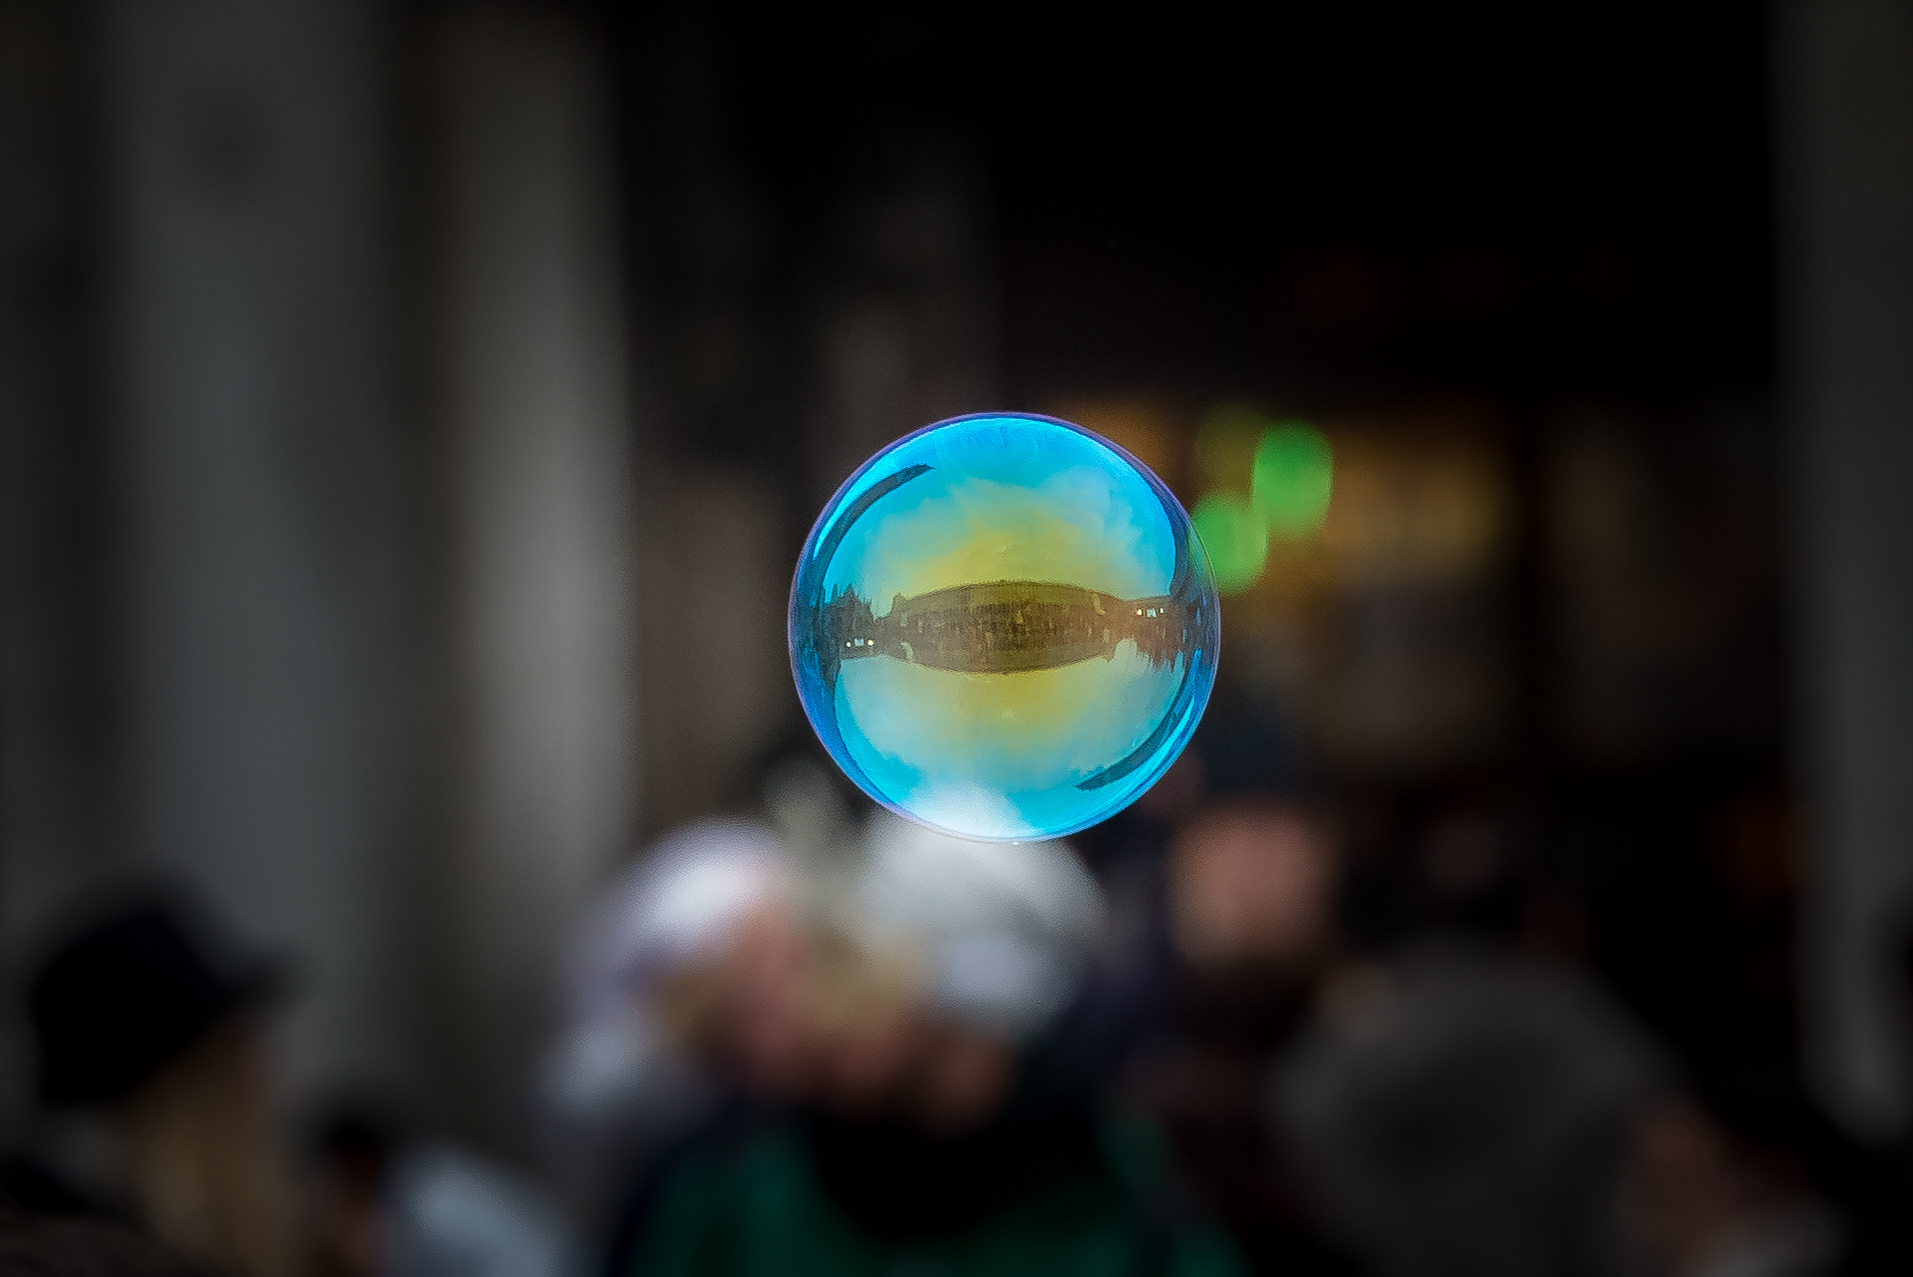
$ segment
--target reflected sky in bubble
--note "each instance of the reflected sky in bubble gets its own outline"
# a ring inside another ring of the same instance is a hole
[[[1158,778],[1184,747],[1207,701],[1216,671],[1218,619],[1214,582],[1206,556],[1176,498],[1127,455],[1081,428],[1042,417],[996,414],[961,418],[925,429],[887,448],[848,481],[821,515],[802,553],[792,591],[789,632],[793,669],[806,713],[835,760],[873,798],[901,814],[961,836],[996,839],[1043,838],[1076,831],[1123,808]]]

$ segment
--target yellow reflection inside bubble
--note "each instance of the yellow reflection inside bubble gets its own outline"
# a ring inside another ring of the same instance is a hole
[[[878,616],[887,613],[896,594],[911,598],[956,585],[1009,580],[1045,581],[1076,585],[1126,599],[1163,593],[1172,567],[1150,543],[1160,537],[1161,513],[1135,510],[1103,472],[1080,466],[1049,476],[1037,489],[1040,499],[1032,500],[1030,489],[972,477],[952,485],[946,493],[880,519],[863,565],[867,596]]]
[[[930,668],[903,660],[846,661],[840,678],[847,708],[872,742],[881,742],[885,755],[932,778],[957,766],[972,781],[1020,792],[1090,775],[1137,747],[1153,727],[1182,670],[1175,664],[1155,666],[1126,639],[1109,660],[1099,657],[1055,668],[1008,673],[976,674]]]

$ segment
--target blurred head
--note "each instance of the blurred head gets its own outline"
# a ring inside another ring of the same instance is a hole
[[[1017,1044],[993,1032],[949,1019],[930,1006],[923,997],[920,959],[907,951],[868,949],[851,937],[835,936],[826,943],[827,957],[817,970],[810,1003],[820,1066],[816,1098],[824,1108],[844,1118],[898,1120],[932,1134],[954,1134],[986,1122],[1007,1095],[1015,1072]]]
[[[49,959],[32,982],[31,1009],[41,1051],[41,1095],[54,1104],[101,1107],[110,1113],[125,1146],[126,1162],[140,1211],[159,1234],[189,1256],[266,1277],[291,1271],[290,1189],[276,1135],[274,1070],[259,1004],[274,982],[266,966],[223,963],[173,908],[148,903],[113,915],[77,936]]]
[[[1104,919],[1100,890],[1079,861],[1062,843],[985,844],[954,838],[878,812],[867,826],[862,866],[849,907],[849,932],[824,988],[832,1041],[831,1104],[851,1113],[902,1116],[933,1132],[959,1131],[989,1118],[1009,1091],[1020,1047],[1052,1020],[1072,993]]]
[[[163,1236],[191,1256],[218,1262],[257,1277],[274,1277],[294,1270],[290,1180],[278,1139],[273,1076],[262,1023],[253,1015],[240,1014],[227,1019],[122,1102],[116,1116],[125,1134],[130,1167],[147,1220]]]
[[[1629,1137],[1637,1114],[1660,1087],[1661,1061],[1655,1046],[1598,987],[1559,969],[1531,965],[1471,947],[1436,947],[1381,964],[1347,970],[1323,993],[1315,1019],[1277,1063],[1269,1096],[1282,1147],[1333,1233],[1378,1272],[1414,1277],[1463,1272],[1491,1277],[1611,1270],[1623,1237],[1617,1210]]]
[[[579,1025],[641,1021],[662,1031],[683,1050],[749,1089],[777,1099],[802,1088],[808,1067],[801,1005],[812,949],[797,877],[780,839],[767,827],[744,819],[698,821],[658,842],[608,893],[583,932],[571,965],[571,998]]]
[[[854,906],[857,935],[874,951],[906,955],[915,966],[919,996],[928,1011],[944,1021],[1020,1043],[1038,1031],[1064,1006],[1103,924],[1103,899],[1095,880],[1067,846],[1059,842],[980,843],[945,835],[880,811],[870,819]]]
[[[814,940],[805,920],[788,899],[761,901],[736,917],[718,946],[660,976],[647,1001],[659,1022],[695,1056],[748,1093],[765,1100],[786,1101],[806,1095],[815,1081],[817,1045],[807,1006],[815,967]]]
[[[1169,917],[1172,936],[1179,951],[1199,971],[1249,964],[1304,963],[1319,953],[1331,935],[1334,853],[1322,828],[1297,807],[1276,802],[1247,800],[1212,806],[1185,825],[1172,843],[1169,866]]]
[[[683,970],[717,961],[753,913],[794,905],[795,883],[785,848],[769,827],[744,819],[709,819],[685,826],[653,844],[606,890],[582,928],[569,962],[569,999],[579,1016],[628,1007],[632,999],[646,998],[660,982]]]

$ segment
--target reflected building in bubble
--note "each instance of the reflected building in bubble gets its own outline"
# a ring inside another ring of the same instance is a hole
[[[894,594],[889,612],[876,618],[869,603],[850,591],[840,595],[826,607],[824,625],[833,638],[838,662],[882,655],[935,669],[977,674],[1053,669],[1097,658],[1114,662],[1119,646],[1128,641],[1154,669],[1173,664],[1201,621],[1201,605],[1163,595],[1128,601],[1084,587],[1033,581],[1001,581],[950,587],[910,599]]]

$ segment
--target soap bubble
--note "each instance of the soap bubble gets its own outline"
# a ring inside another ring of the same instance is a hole
[[[1207,704],[1217,667],[1219,620],[1216,587],[1206,552],[1176,498],[1139,461],[1089,431],[1055,419],[1021,414],[985,414],[944,421],[893,443],[851,476],[820,515],[804,547],[792,588],[788,633],[793,669],[804,711],[836,762],[870,797],[899,814],[958,836],[994,840],[1040,839],[1075,832],[1122,809],[1155,782],[1182,751]]]

